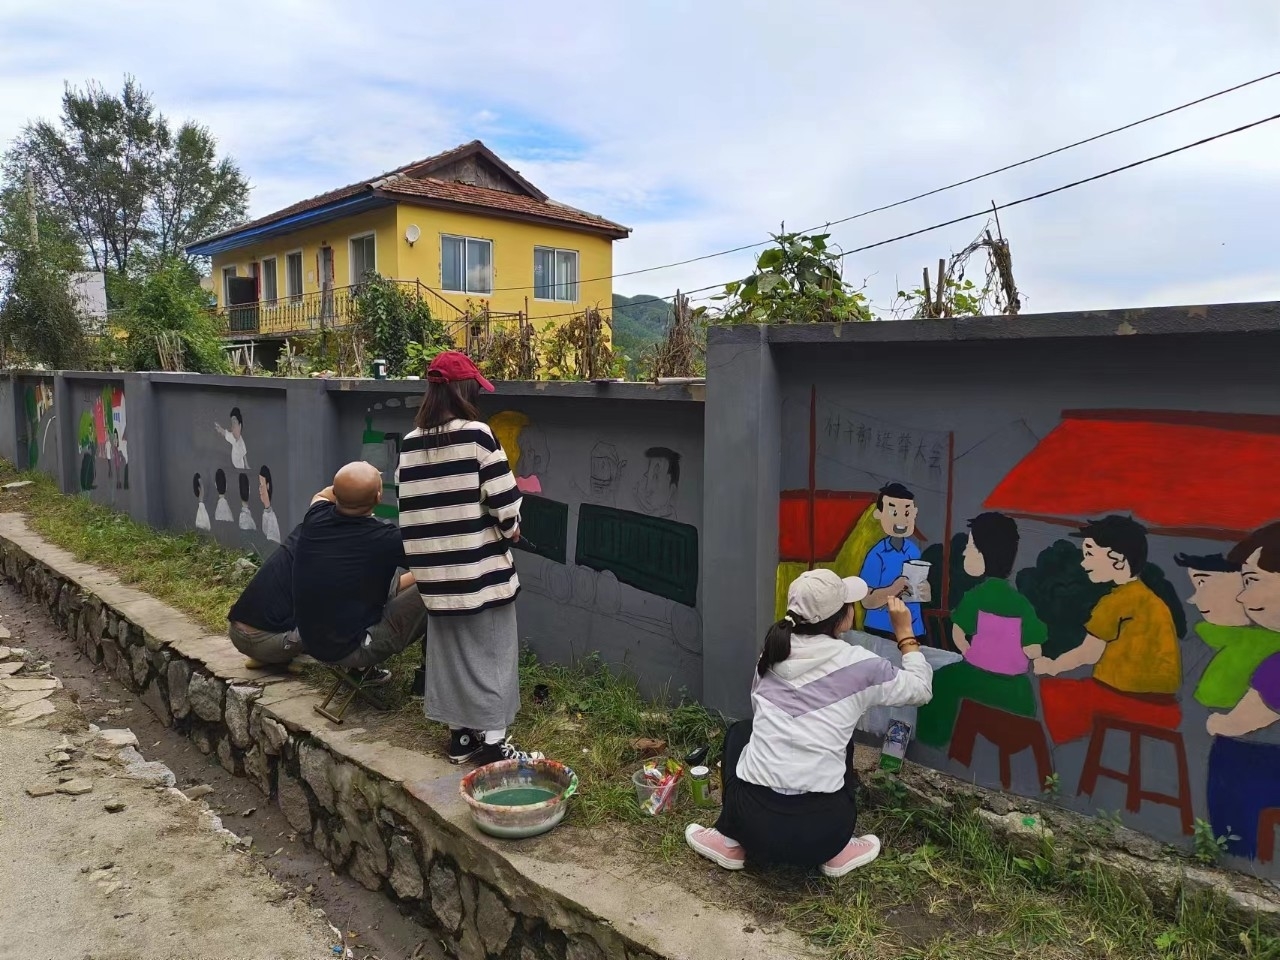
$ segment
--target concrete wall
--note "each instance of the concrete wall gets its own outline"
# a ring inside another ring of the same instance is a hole
[[[710,338],[705,404],[702,388],[579,384],[505,384],[483,407],[526,492],[525,529],[532,549],[518,554],[520,633],[542,657],[566,662],[599,652],[606,663],[633,669],[650,692],[683,690],[733,717],[748,713],[751,674],[764,633],[781,611],[790,579],[814,565],[876,580],[875,547],[884,539],[932,564],[920,629],[938,661],[934,701],[919,712],[912,756],[920,762],[988,785],[1037,796],[1047,781],[1065,805],[1088,812],[1121,810],[1127,824],[1187,846],[1195,819],[1208,820],[1238,863],[1274,875],[1271,840],[1280,812],[1280,561],[1280,529],[1253,536],[1280,517],[1280,400],[1273,369],[1280,342],[1280,304],[1247,304],[1007,319],[715,329]],[[64,491],[78,492],[84,457],[78,427],[89,424],[95,497],[161,528],[195,529],[197,472],[213,535],[233,547],[267,552],[258,477],[269,466],[282,536],[341,462],[360,456],[384,464],[390,485],[398,438],[409,430],[421,383],[55,374],[51,418]],[[17,380],[0,380],[0,455],[18,446]],[[121,437],[129,477],[97,441],[97,420],[127,403]],[[216,520],[216,471],[225,472],[233,522]],[[213,425],[229,426],[233,407],[240,410],[245,457]],[[993,512],[995,532],[969,542],[968,520]],[[240,530],[239,476],[248,480],[250,529]],[[894,482],[902,485],[882,510],[877,491]],[[382,513],[396,519],[394,489]]]
[[[570,664],[598,653],[607,664],[633,671],[651,695],[700,697],[703,683],[701,644],[702,403],[682,387],[507,384],[483,405],[525,491],[524,528],[533,549],[516,553],[523,589],[517,608],[522,639],[543,658]],[[206,534],[233,549],[266,557],[300,520],[313,494],[328,484],[337,467],[352,459],[368,459],[383,467],[387,492],[379,514],[393,524],[397,517],[394,475],[400,438],[410,430],[423,384],[199,376],[163,373],[110,375],[69,373],[39,377],[20,373],[0,380],[0,423],[13,425],[0,438],[0,455],[26,466],[29,434],[46,440],[35,466],[60,480],[64,492],[82,494],[161,529]],[[19,405],[29,391],[38,402],[32,423]]]

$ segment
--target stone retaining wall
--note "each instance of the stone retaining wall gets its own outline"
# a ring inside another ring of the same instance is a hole
[[[471,837],[414,795],[423,789],[376,769],[381,761],[371,754],[366,763],[334,750],[305,725],[314,697],[306,696],[307,710],[289,702],[302,698],[299,682],[210,667],[222,655],[208,641],[225,639],[191,635],[193,626],[159,603],[120,586],[84,589],[82,577],[71,576],[35,559],[11,540],[0,537],[0,572],[49,611],[86,657],[108,669],[164,722],[188,736],[203,753],[215,755],[226,771],[249,778],[279,805],[291,826],[326,856],[336,870],[344,870],[368,889],[384,892],[438,934],[451,955],[463,958],[495,957],[512,960],[653,960],[657,955],[622,936],[606,922],[513,869],[509,862]],[[102,593],[133,595],[122,603],[105,600]]]

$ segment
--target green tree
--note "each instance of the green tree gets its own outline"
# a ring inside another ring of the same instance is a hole
[[[85,358],[86,348],[82,316],[70,289],[71,273],[83,266],[73,231],[52,209],[35,202],[23,188],[11,187],[0,190],[0,365],[19,359],[55,367],[73,367]]]
[[[366,275],[355,296],[353,326],[368,359],[386,359],[390,376],[423,375],[427,364],[437,353],[453,347],[442,322],[432,314],[426,301],[394,281],[374,273]]]
[[[714,299],[726,301],[718,319],[723,323],[801,323],[867,321],[874,320],[864,295],[842,280],[842,258],[828,248],[829,234],[806,235],[795,233],[772,235],[776,245],[763,251],[757,259],[755,271],[747,279],[726,284],[725,293]]]
[[[244,217],[249,186],[231,159],[217,159],[216,143],[206,128],[187,122],[176,131],[133,77],[126,77],[120,94],[110,92],[94,81],[82,89],[66,86],[59,121],[37,120],[27,124],[4,159],[3,180],[13,187],[30,168],[43,201],[73,228],[95,269],[127,275],[140,259],[156,267],[179,253],[183,244]]]
[[[162,339],[180,347],[183,369],[201,373],[227,373],[230,368],[222,347],[220,325],[210,310],[208,295],[201,289],[188,263],[174,259],[158,265],[154,272],[127,287],[121,325],[128,337],[122,356],[132,370],[153,370],[161,368],[160,353]]]

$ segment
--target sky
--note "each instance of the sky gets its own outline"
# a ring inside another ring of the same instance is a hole
[[[763,240],[781,228],[808,229],[1036,154],[1280,68],[1280,5],[1272,0],[1077,0],[1069,5],[990,0],[885,4],[860,0],[611,0],[451,4],[274,0],[162,3],[115,0],[38,6],[31,0],[0,0],[0,144],[7,144],[33,117],[56,117],[64,84],[95,80],[117,88],[126,72],[135,76],[168,116],[206,124],[252,182],[251,216],[479,138],[554,198],[633,227],[632,237],[615,245],[615,271],[634,271]],[[1000,217],[1028,312],[1280,299],[1274,220],[1280,209],[1280,121],[1006,212]],[[832,243],[851,249],[1051,188],[1280,112],[1280,77],[1176,115],[986,180],[832,228]],[[845,275],[886,313],[899,289],[918,286],[921,268],[967,245],[984,223],[979,219],[845,258]],[[616,293],[663,295],[722,283],[750,272],[751,252],[616,279]]]

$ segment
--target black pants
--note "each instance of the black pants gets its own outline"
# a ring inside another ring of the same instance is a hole
[[[741,780],[737,774],[738,762],[752,735],[752,723],[748,720],[736,723],[727,731],[722,765],[723,805],[716,829],[742,846],[751,864],[761,866],[788,865],[809,869],[826,862],[838,854],[854,835],[857,813],[856,794],[858,780],[852,766],[854,747],[852,739],[846,749],[846,770],[844,788],[834,793],[809,793],[792,796],[782,795],[769,788]]]

